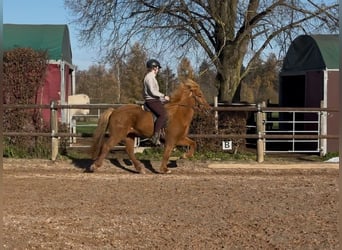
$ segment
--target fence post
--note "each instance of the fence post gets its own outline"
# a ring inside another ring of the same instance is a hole
[[[56,160],[58,153],[59,144],[59,140],[57,136],[56,135],[58,132],[58,118],[57,114],[58,114],[55,101],[51,101],[50,108],[50,119],[51,137],[51,160],[54,161]]]
[[[216,109],[214,113],[215,125],[215,133],[218,133],[218,112]],[[214,106],[215,108],[218,107],[218,98],[216,95],[214,98]]]
[[[327,135],[327,112],[325,111],[320,111],[319,116],[320,116],[318,119],[320,123],[319,126],[319,134],[322,135]],[[319,143],[320,147],[320,156],[325,156],[327,152],[327,139],[322,139],[324,138],[318,140],[321,142]],[[320,108],[325,108],[324,101],[321,101]]]
[[[264,114],[261,109],[262,104],[258,104],[257,107],[258,108],[257,115],[257,125],[256,123],[258,137],[257,144],[257,161],[258,163],[262,163],[264,160],[264,136],[263,136],[265,131],[263,121],[264,123]]]

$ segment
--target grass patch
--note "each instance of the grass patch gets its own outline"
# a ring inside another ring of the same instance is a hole
[[[332,158],[340,156],[339,155],[339,153],[337,152],[328,152],[325,156],[321,157],[322,159],[322,161],[326,161]]]
[[[92,135],[94,132],[97,126],[97,123],[91,122],[77,122],[76,129],[76,133],[84,134],[85,135]]]
[[[223,152],[215,152],[209,151],[207,152],[195,152],[194,156],[193,157],[189,159],[194,161],[199,160],[210,160],[217,161],[236,160],[255,161],[257,156],[253,153],[248,152],[232,154],[233,153]],[[161,160],[163,155],[163,148],[148,148],[150,149],[146,149],[141,153],[137,153],[136,155],[138,159],[143,160]],[[176,147],[171,154],[171,157],[181,157],[184,153],[186,151],[185,149],[181,147]]]

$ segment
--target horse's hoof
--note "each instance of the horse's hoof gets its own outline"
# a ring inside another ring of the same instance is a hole
[[[160,171],[160,173],[165,174],[170,174],[171,172],[172,171],[167,168],[161,168]]]
[[[94,171],[99,167],[94,164],[93,164],[85,170],[90,173],[96,172]]]
[[[135,169],[141,174],[146,174],[145,166],[141,163],[137,165],[136,164]]]
[[[84,173],[93,173],[94,171],[91,167],[87,167],[84,169]]]

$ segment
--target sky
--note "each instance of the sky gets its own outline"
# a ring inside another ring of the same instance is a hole
[[[73,64],[80,70],[86,70],[91,65],[97,64],[96,59],[96,50],[92,51],[92,48],[82,46],[82,43],[78,41],[77,27],[72,23],[71,25],[72,17],[68,15],[68,11],[64,7],[64,0],[3,0],[3,23],[20,24],[67,24],[69,29],[71,43]]]

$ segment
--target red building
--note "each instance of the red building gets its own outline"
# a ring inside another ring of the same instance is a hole
[[[69,34],[69,30],[67,25],[39,25],[17,24],[3,24],[3,40],[4,50],[9,50],[17,48],[29,48],[41,51],[47,51],[48,55],[48,64],[45,81],[42,87],[38,90],[36,104],[50,104],[53,100],[61,104],[67,104],[68,96],[75,94],[75,68],[72,64],[72,53]],[[50,109],[43,109],[42,114],[44,121],[48,123],[50,120]],[[59,118],[61,122],[66,123],[67,121],[67,113],[65,109],[59,112]]]

